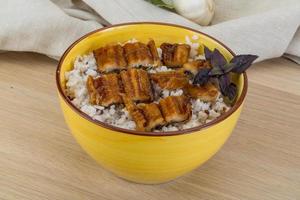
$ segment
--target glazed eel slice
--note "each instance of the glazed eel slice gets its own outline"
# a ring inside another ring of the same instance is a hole
[[[125,55],[126,59],[128,63],[128,67],[137,67],[141,66],[148,67],[156,67],[161,65],[160,59],[158,54],[157,49],[153,40],[150,40],[147,45],[141,42],[127,43],[124,45]]]
[[[182,95],[180,96],[170,96],[160,100],[159,103],[162,113],[166,122],[169,123],[177,122],[181,122],[185,121],[189,119],[192,113],[191,106],[189,99],[186,96]]]
[[[165,121],[159,108],[158,104],[154,103],[145,104],[143,103],[136,105],[132,100],[132,99],[125,94],[122,94],[122,98],[126,108],[134,121],[135,121],[136,125],[136,130],[141,131],[150,131],[154,128],[158,126],[161,126],[165,124]]]
[[[120,75],[115,73],[112,73],[108,74],[102,75],[94,80],[92,76],[88,76],[87,82],[87,86],[89,97],[90,103],[93,104],[100,105],[106,107],[112,104],[121,103],[122,103],[122,99],[120,95],[120,94],[123,90],[120,81]]]
[[[171,71],[161,72],[150,74],[151,80],[157,84],[160,88],[165,89],[172,90],[184,88],[189,82],[188,76],[182,71],[178,71]]]
[[[133,68],[129,68],[128,70],[121,71],[120,75],[123,85],[125,93],[129,98],[135,102],[149,102],[153,100],[153,94],[152,87],[147,71],[146,71],[142,69]]]
[[[186,88],[186,91],[188,95],[192,98],[196,99],[200,99],[201,101],[210,102],[215,101],[217,98],[219,94],[218,88],[213,84],[209,82],[203,86],[193,85],[189,84]]]
[[[121,45],[117,44],[118,45],[108,45],[104,47],[102,47],[93,51],[95,58],[97,63],[98,71],[103,72],[110,72],[112,71],[126,69],[127,65],[127,61],[126,61],[123,47]]]
[[[189,45],[185,44],[178,44],[163,43],[160,47],[162,50],[162,58],[164,65],[168,66],[169,67],[182,67],[182,65],[188,61],[189,56],[191,47]]]

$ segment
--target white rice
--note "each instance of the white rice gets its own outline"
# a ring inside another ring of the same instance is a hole
[[[151,73],[163,72],[168,71],[174,71],[174,69],[169,68],[165,66],[159,66],[161,67],[157,67],[149,69],[148,72]]]
[[[200,45],[198,42],[194,43],[192,42],[188,36],[185,37],[186,44],[190,45],[191,47],[190,54],[190,58],[195,58],[193,57],[197,56]]]
[[[138,42],[138,40],[134,38],[133,38],[129,40],[124,43],[124,44],[129,43],[133,43]],[[124,45],[122,43],[119,44]]]
[[[157,49],[158,54],[161,59],[162,56],[162,50],[159,46]]]
[[[198,35],[193,35],[192,38],[192,40],[198,40],[199,39]]]
[[[94,77],[102,76],[97,71],[96,61],[93,54],[91,52],[90,54],[77,57],[74,62],[74,69],[65,73],[66,81],[66,93],[69,97],[74,105],[82,111],[94,119],[108,124],[114,126],[126,129],[135,130],[136,125],[123,105],[112,105],[106,108],[98,105],[90,105],[88,93],[86,86],[87,77],[90,75]],[[190,128],[207,123],[219,117],[220,115],[229,110],[230,107],[225,104],[221,95],[219,95],[215,103],[205,102],[198,99],[196,100],[191,100],[192,111],[192,115],[190,120],[184,123],[179,123],[166,125],[158,129],[152,130],[155,132],[161,132],[176,131]],[[171,90],[162,90],[159,86],[152,82],[155,93],[155,102],[158,102],[160,98],[164,98],[170,96],[179,96],[183,94],[183,89]],[[199,48],[199,43],[192,43],[189,37],[186,37],[186,43],[191,46],[191,54],[196,51],[191,58],[193,59],[198,58],[201,56],[196,56]],[[148,73],[154,73],[174,70],[162,65],[161,67],[149,69]],[[133,39],[127,42],[137,42]],[[192,39],[196,40],[199,39],[193,36]],[[158,50],[161,56],[161,50],[159,47]]]

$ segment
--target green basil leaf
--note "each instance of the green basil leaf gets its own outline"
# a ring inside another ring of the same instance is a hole
[[[162,0],[145,0],[159,7],[167,8],[167,9],[171,10],[175,10],[174,6],[169,4],[164,3]]]

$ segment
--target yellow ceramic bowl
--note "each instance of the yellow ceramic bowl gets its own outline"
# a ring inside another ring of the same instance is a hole
[[[246,74],[234,77],[235,82],[238,86],[238,98],[235,104],[228,112],[217,119],[211,122],[201,126],[181,131],[166,133],[137,132],[114,127],[108,125],[94,120],[76,108],[67,98],[64,92],[65,84],[65,72],[71,70],[76,56],[86,54],[106,44],[111,43],[124,42],[133,38],[146,43],[152,37],[159,46],[162,42],[179,43],[185,43],[185,36],[191,36],[196,35],[199,37],[198,42],[212,48],[218,48],[225,57],[229,60],[234,55],[230,49],[215,39],[198,31],[176,25],[157,23],[127,23],[100,29],[90,33],[79,39],[68,48],[62,57],[59,63],[56,74],[56,78],[60,102],[64,115],[66,121],[72,133],[83,149],[103,167],[118,176],[136,183],[155,184],[169,181],[187,173],[198,167],[215,154],[221,147],[227,139],[235,126],[240,114],[247,89],[247,81]],[[203,52],[203,46],[198,50]]]

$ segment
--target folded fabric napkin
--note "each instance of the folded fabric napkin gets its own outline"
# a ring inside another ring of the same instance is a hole
[[[0,50],[9,51],[28,51],[41,53],[57,59],[61,56],[65,49],[74,41],[86,33],[98,28],[112,24],[137,21],[155,21],[172,23],[187,26],[209,34],[226,44],[238,54],[255,54],[259,55],[259,60],[263,60],[284,55],[285,55],[300,63],[300,0],[253,0],[249,1],[243,0],[216,0],[216,12],[211,26],[203,27],[173,12],[168,11],[155,6],[143,0],[42,0],[11,0],[9,1],[2,1],[0,9]]]

